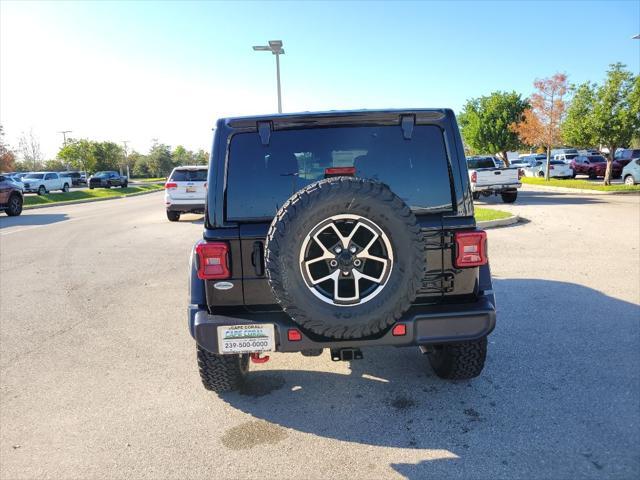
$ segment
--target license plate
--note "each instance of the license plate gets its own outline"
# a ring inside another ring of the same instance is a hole
[[[246,325],[221,326],[217,328],[218,338],[218,345],[220,353],[247,353],[269,351],[274,350],[274,324],[253,324]]]
[[[196,187],[188,186],[186,188],[186,193],[195,193],[196,191]]]

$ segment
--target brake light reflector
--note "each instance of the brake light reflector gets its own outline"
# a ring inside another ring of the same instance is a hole
[[[471,175],[471,181],[472,183],[476,183],[477,181],[477,172],[473,171]]]
[[[474,267],[483,265],[487,263],[487,237],[485,231],[480,230],[476,231],[455,233],[454,237],[456,248],[455,260],[454,264],[457,268]]]
[[[198,278],[205,280],[216,279],[225,279],[230,277],[230,272],[228,262],[228,247],[226,243],[218,242],[210,242],[208,243],[201,243],[196,246],[196,253],[198,256]]]
[[[288,329],[287,336],[289,341],[300,341],[302,338],[300,331],[296,329]]]
[[[334,176],[351,176],[355,175],[356,169],[355,167],[331,167],[325,169],[325,175]]]
[[[165,185],[165,189],[173,189],[177,188],[177,183],[173,182],[167,182]]]
[[[406,325],[404,324],[397,324],[393,327],[392,331],[392,335],[395,336],[402,336],[406,335]]]

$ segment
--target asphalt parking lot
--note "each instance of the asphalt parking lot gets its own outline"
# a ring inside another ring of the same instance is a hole
[[[255,366],[245,390],[218,398],[201,387],[196,367],[195,348],[186,327],[187,259],[192,244],[201,236],[202,217],[186,214],[178,224],[166,221],[161,193],[97,203],[26,211],[19,217],[0,217],[0,478],[7,478],[431,478],[637,478],[640,474],[640,196],[580,196],[524,190],[513,206],[491,199],[484,203],[517,213],[525,220],[517,226],[489,230],[490,256],[498,304],[498,325],[490,339],[488,363],[482,376],[471,381],[448,382],[438,379],[415,349],[367,349],[363,361],[332,363],[327,352],[317,359],[276,353],[268,363]]]

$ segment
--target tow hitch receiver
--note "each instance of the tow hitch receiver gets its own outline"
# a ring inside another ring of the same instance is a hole
[[[342,361],[359,360],[363,358],[363,355],[360,349],[354,348],[344,348],[340,349],[331,349],[331,357],[333,361]]]
[[[268,355],[263,356],[265,357],[260,357],[260,352],[256,352],[258,353],[250,353],[250,358],[253,363],[259,364],[268,362],[270,358]]]

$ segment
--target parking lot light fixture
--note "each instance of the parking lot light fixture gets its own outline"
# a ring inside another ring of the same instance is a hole
[[[280,70],[279,56],[285,53],[283,46],[283,42],[280,40],[270,40],[267,45],[252,46],[254,51],[270,51],[276,58],[277,89],[278,113],[282,113],[281,91]]]

